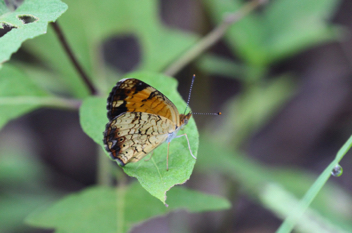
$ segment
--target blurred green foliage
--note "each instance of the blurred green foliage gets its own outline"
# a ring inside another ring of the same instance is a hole
[[[90,188],[62,200],[58,202],[48,210],[37,213],[34,213],[26,219],[26,222],[36,226],[48,228],[54,228],[58,231],[77,233],[84,231],[88,233],[103,232],[109,233],[118,232],[128,232],[132,226],[147,219],[162,215],[175,210],[184,209],[194,213],[199,212],[225,209],[230,207],[229,202],[221,198],[204,194],[181,187],[176,187],[169,191],[169,201],[170,207],[167,208],[143,189],[138,183],[133,183],[126,187],[122,186],[117,189],[99,186]]]
[[[0,228],[1,232],[26,232],[29,227],[24,225],[24,218],[40,206],[48,205],[61,196],[60,190],[54,190],[48,187],[48,181],[50,178],[50,173],[37,158],[28,152],[26,154],[21,148],[17,148],[6,140],[2,140],[0,144],[0,199]]]
[[[332,17],[340,1],[332,0],[321,0],[318,5],[315,0],[300,0],[296,1],[284,0],[275,0],[266,5],[261,12],[250,14],[231,27],[225,35],[225,39],[232,52],[254,68],[267,68],[271,64],[281,60],[312,46],[338,38],[337,27],[326,23],[328,19]],[[203,0],[216,24],[222,21],[226,13],[233,12],[239,9],[244,2],[240,0],[224,0],[220,1],[212,0]]]

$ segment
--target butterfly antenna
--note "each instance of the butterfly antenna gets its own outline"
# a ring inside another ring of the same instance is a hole
[[[187,103],[184,114],[186,114],[187,109],[189,105],[191,94],[191,90],[192,92],[193,85],[195,78],[195,73],[192,78],[192,80],[189,92]]]
[[[221,112],[213,113],[194,113],[192,112],[193,115],[221,115],[222,113]]]

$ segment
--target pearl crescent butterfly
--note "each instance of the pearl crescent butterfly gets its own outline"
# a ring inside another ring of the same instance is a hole
[[[167,159],[167,171],[168,167],[169,146],[171,141],[175,138],[185,136],[187,140],[189,149],[192,157],[196,159],[191,150],[187,134],[177,135],[178,131],[186,125],[191,117],[192,113],[184,114],[180,114],[174,104],[163,94],[151,86],[137,79],[129,78],[118,82],[109,95],[107,102],[108,118],[110,122],[106,126],[103,142],[107,151],[110,155],[120,166],[139,161],[149,153],[165,142],[168,142]]]

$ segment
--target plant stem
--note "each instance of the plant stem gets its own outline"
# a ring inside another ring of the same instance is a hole
[[[91,80],[88,76],[84,71],[82,67],[79,63],[75,56],[66,39],[58,23],[56,22],[51,23],[51,24],[53,27],[61,43],[61,44],[69,57],[75,68],[78,72],[80,76],[83,80],[84,82],[87,86],[89,90],[92,95],[96,95],[98,92],[90,80]]]
[[[220,40],[224,35],[226,31],[230,26],[238,21],[248,14],[260,5],[265,3],[267,0],[253,0],[245,5],[237,11],[229,14],[224,17],[221,23],[191,48],[182,56],[168,67],[165,69],[164,73],[167,75],[172,76],[174,75],[189,63]]]
[[[126,182],[127,182],[125,173],[123,173],[123,176],[120,180],[118,176],[117,179],[119,181],[116,188],[117,206],[117,222],[116,220],[117,228],[117,233],[123,233],[124,231],[125,225],[125,209],[126,195],[127,189]]]
[[[111,186],[111,179],[110,174],[111,166],[110,161],[102,149],[99,145],[96,145],[98,151],[98,162],[97,177],[97,181],[98,185],[105,186]]]

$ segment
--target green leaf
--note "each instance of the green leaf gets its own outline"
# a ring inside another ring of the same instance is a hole
[[[50,95],[49,93],[44,90],[34,82],[25,74],[17,68],[9,64],[5,64],[0,71],[0,109],[1,107],[0,116],[0,128],[4,126],[8,121],[18,117],[27,113],[42,106],[66,108],[74,108],[78,105],[77,101],[73,100],[64,99]]]
[[[264,7],[262,13],[253,13],[253,12],[231,26],[225,36],[226,41],[234,52],[247,62],[253,65],[266,66],[295,54],[303,50],[318,44],[336,39],[339,35],[336,27],[328,24],[327,20],[332,17],[340,1],[336,0],[322,0],[317,5],[315,0],[277,0],[268,2]],[[224,0],[220,1],[214,0],[205,0],[206,5],[216,24],[220,23],[225,15],[239,10],[245,1],[239,0]]]
[[[192,212],[214,211],[226,209],[230,208],[230,203],[223,198],[205,194],[180,187],[176,187],[169,192],[170,204],[168,208],[151,196],[136,182],[127,187],[121,187],[117,189],[105,187],[93,187],[76,194],[70,195],[45,210],[38,211],[29,216],[25,221],[32,226],[47,228],[53,228],[58,232],[82,233],[81,232],[89,233],[104,232],[104,233],[127,232],[135,225],[154,217],[164,215],[172,211],[183,209]]]
[[[142,160],[136,163],[130,163],[123,167],[125,173],[132,177],[136,177],[141,184],[145,189],[164,203],[166,200],[166,192],[175,185],[185,183],[189,178],[192,173],[195,164],[195,160],[191,155],[188,146],[187,141],[185,137],[181,137],[173,140],[170,145],[169,164],[169,171],[166,171],[166,166],[167,144],[164,143],[154,151],[152,158],[148,161]],[[93,97],[85,100],[82,105],[80,111],[80,120],[83,130],[96,142],[103,146],[102,140],[103,138],[102,134],[108,121],[106,114],[106,102],[101,98]],[[160,91],[172,101],[181,113],[187,105],[177,91],[177,82],[175,79],[159,74],[144,72],[137,72],[126,75],[125,78],[137,78],[147,83]],[[185,127],[181,134],[187,133],[192,151],[196,157],[198,148],[198,131],[194,120],[192,117],[189,122]]]
[[[103,5],[101,2],[93,0],[76,0],[67,2],[69,9],[59,20],[60,25],[70,45],[84,69],[93,80],[95,84],[101,92],[105,92],[107,87],[106,72],[104,69],[101,47],[104,42],[115,37],[134,36],[138,43],[141,53],[140,63],[136,67],[137,70],[160,71],[184,52],[188,48],[195,43],[198,37],[194,34],[183,32],[179,30],[167,28],[158,17],[159,13],[159,1],[153,0],[143,1],[133,0],[129,1],[121,0],[105,0]],[[40,37],[25,44],[25,48],[40,57],[46,65],[62,75],[59,76],[64,79],[67,86],[73,95],[80,98],[89,95],[83,83],[68,60],[67,56],[62,50],[52,29],[49,29],[47,35]]]
[[[42,98],[50,96],[29,79],[20,71],[14,67],[6,63],[0,71],[0,110],[0,128],[2,127],[10,120],[20,116],[41,106],[39,100]],[[34,98],[33,102],[28,100]]]
[[[58,0],[48,0],[44,1],[38,0],[27,0],[18,8],[14,12],[10,12],[6,7],[3,0],[0,0],[0,29],[5,25],[9,27],[13,27],[13,29],[0,38],[0,64],[8,60],[13,53],[17,51],[23,42],[27,40],[46,33],[48,23],[56,20],[67,9],[67,5]],[[24,22],[23,17],[31,18],[29,22]]]
[[[107,104],[107,98],[103,97],[89,97],[84,99],[80,108],[79,115],[80,113],[80,123],[82,128],[85,133],[89,136],[97,143],[103,146],[103,133],[105,130],[105,125],[108,123],[106,106]]]

